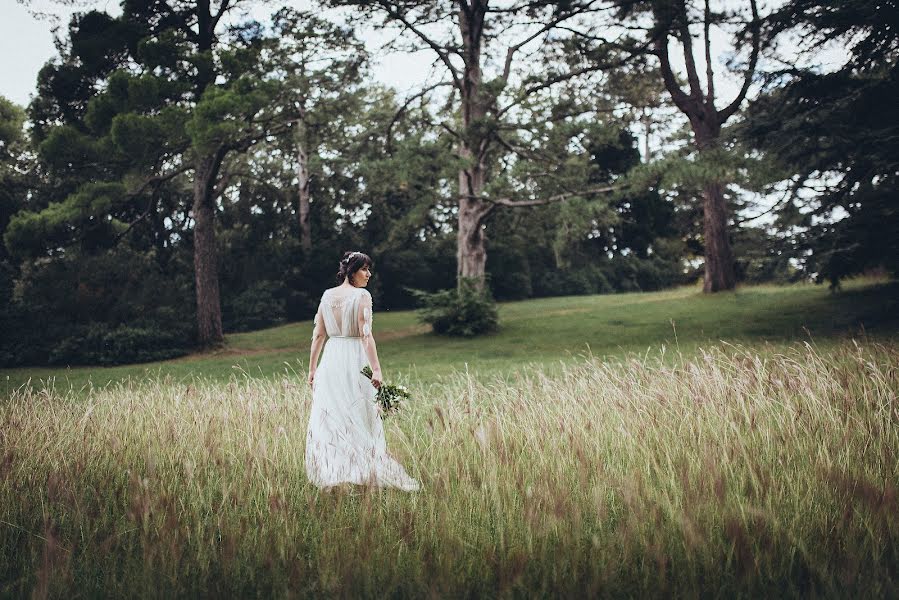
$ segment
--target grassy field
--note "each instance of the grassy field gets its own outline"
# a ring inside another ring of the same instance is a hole
[[[307,482],[303,466],[304,430],[310,403],[309,391],[292,377],[199,382],[187,387],[161,379],[92,390],[86,401],[24,387],[0,408],[0,595],[8,597],[424,597],[616,596],[895,597],[899,592],[899,427],[899,354],[895,345],[844,342],[822,352],[805,345],[763,358],[751,348],[734,346],[664,359],[636,355],[619,361],[581,360],[552,377],[534,369],[511,380],[456,374],[437,384],[414,386],[417,402],[386,423],[390,448],[424,487],[418,494],[360,489],[319,492]]]
[[[375,306],[375,331],[385,375],[392,379],[435,380],[459,370],[480,374],[512,374],[534,366],[556,371],[561,363],[588,354],[600,357],[616,357],[666,345],[687,353],[721,340],[750,344],[772,344],[775,349],[800,339],[827,345],[845,335],[891,339],[899,335],[899,282],[860,280],[846,282],[843,291],[832,295],[825,286],[808,285],[747,287],[734,292],[707,296],[694,286],[656,293],[561,297],[500,304],[501,330],[493,335],[472,340],[441,338],[428,333],[411,312],[378,312]],[[233,376],[281,377],[288,373],[304,374],[308,360],[312,322],[300,322],[255,332],[228,335],[226,349],[163,362],[115,367],[36,368],[0,370],[0,387],[6,394],[26,383],[42,388],[50,379],[57,389],[99,387],[129,378],[136,381],[164,375],[186,383],[196,376],[225,382]]]
[[[419,493],[355,488],[321,492],[304,475],[305,431],[312,399],[295,359],[307,350],[308,323],[230,337],[227,352],[156,365],[149,378],[141,367],[71,371],[71,381],[111,382],[104,385],[67,386],[57,372],[56,387],[12,385],[0,409],[0,597],[511,597],[534,596],[619,597],[896,597],[899,593],[899,368],[895,283],[856,282],[835,297],[812,286],[752,288],[708,298],[689,288],[662,293],[541,300],[503,305],[503,331],[485,340],[447,342],[419,332],[410,313],[376,315],[384,364],[407,380],[416,400],[385,422],[390,450],[423,485]],[[5,373],[19,381],[31,371]]]

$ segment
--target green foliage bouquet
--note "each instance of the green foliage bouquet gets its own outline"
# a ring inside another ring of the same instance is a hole
[[[377,394],[375,401],[378,405],[380,414],[382,419],[387,415],[396,413],[399,409],[399,405],[401,401],[407,401],[411,399],[411,395],[406,387],[401,385],[390,385],[382,382]],[[373,374],[372,369],[367,365],[362,369],[361,373],[371,380]]]

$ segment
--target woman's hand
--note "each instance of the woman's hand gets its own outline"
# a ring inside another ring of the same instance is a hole
[[[307,379],[309,386],[313,386],[315,374],[315,370],[314,369],[309,371],[308,380]]]
[[[377,370],[373,370],[371,380],[372,385],[376,388],[380,389],[383,380],[383,376],[381,370],[379,369]]]

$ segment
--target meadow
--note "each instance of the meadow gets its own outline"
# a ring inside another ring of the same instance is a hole
[[[305,480],[302,457],[311,398],[300,365],[283,364],[308,339],[306,323],[231,337],[226,351],[150,367],[75,371],[44,384],[11,385],[0,409],[0,592],[4,597],[155,597],[530,596],[895,597],[899,592],[899,344],[895,336],[896,285],[888,282],[857,282],[836,296],[809,286],[751,288],[707,299],[690,289],[651,294],[548,299],[503,305],[503,330],[488,339],[448,342],[422,333],[410,314],[376,315],[382,359],[411,388],[416,400],[386,422],[389,448],[424,485],[419,493],[353,488],[320,492]],[[234,348],[257,351],[234,369]],[[6,373],[20,382],[27,372]]]
[[[411,311],[381,312],[375,304],[375,330],[381,362],[389,379],[433,382],[461,370],[485,377],[498,374],[512,375],[531,367],[555,373],[562,363],[573,363],[588,355],[610,358],[667,347],[689,354],[724,340],[758,347],[761,352],[785,347],[799,340],[826,346],[848,336],[894,341],[899,335],[899,282],[870,278],[845,281],[842,291],[833,295],[824,285],[754,286],[707,297],[695,285],[660,292],[547,298],[499,304],[501,326],[498,333],[474,339],[456,339],[432,336]],[[253,332],[228,334],[225,348],[162,362],[111,367],[82,366],[0,369],[0,390],[7,395],[22,385],[79,390],[129,380],[137,382],[166,376],[185,384],[198,377],[224,382],[243,374],[264,378],[303,377],[307,367],[312,321],[304,321]]]

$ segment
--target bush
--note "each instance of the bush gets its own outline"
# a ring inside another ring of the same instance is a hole
[[[470,337],[494,331],[498,328],[498,314],[495,303],[487,291],[480,291],[474,279],[461,279],[458,288],[432,293],[415,290],[409,290],[417,299],[421,306],[418,315],[420,321],[431,325],[434,332],[442,335]]]
[[[281,293],[281,286],[271,281],[258,281],[232,299],[225,300],[223,311],[223,325],[226,331],[248,331],[260,329],[273,325],[283,323],[286,315],[285,301],[278,297]]]
[[[184,355],[188,352],[190,337],[185,331],[166,328],[154,324],[110,326],[104,323],[92,323],[77,328],[77,332],[63,339],[52,349],[49,358],[50,364],[88,364],[111,365],[163,360]]]
[[[532,276],[529,260],[525,251],[512,246],[499,245],[491,246],[487,261],[487,269],[490,276],[491,291],[498,300],[516,300],[528,298],[533,295]]]
[[[195,323],[190,272],[180,268],[175,261],[164,270],[149,252],[139,252],[124,245],[99,255],[70,254],[60,258],[35,260],[24,264],[13,286],[6,270],[0,273],[0,365],[7,367],[25,365],[65,364],[116,364],[160,360],[185,354],[195,342]]]
[[[611,293],[615,290],[609,283],[603,270],[595,265],[585,265],[566,269],[544,271],[535,282],[534,288],[537,296],[569,296]]]

